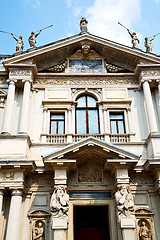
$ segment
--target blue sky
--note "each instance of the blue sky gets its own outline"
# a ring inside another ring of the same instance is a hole
[[[125,25],[133,31],[137,32],[140,40],[140,48],[145,51],[144,42],[144,37],[150,37],[155,34],[160,32],[160,0],[4,0],[0,0],[0,14],[1,18],[0,23],[0,30],[11,32],[17,35],[22,35],[25,47],[24,50],[29,48],[28,38],[30,35],[31,31],[35,31],[52,24],[55,26],[41,32],[41,33],[37,38],[37,46],[44,45],[80,32],[79,27],[79,21],[82,15],[88,19],[88,31],[93,34],[130,46],[131,46],[131,39],[126,30],[117,24],[118,21]],[[11,35],[0,33],[0,54],[12,54],[15,52],[16,42]],[[160,35],[158,35],[153,42],[153,52],[160,56]]]

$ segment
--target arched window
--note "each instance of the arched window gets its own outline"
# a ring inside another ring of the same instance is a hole
[[[99,133],[99,124],[98,109],[96,105],[96,99],[89,95],[83,95],[77,99],[76,116],[76,133],[79,134],[89,134]]]

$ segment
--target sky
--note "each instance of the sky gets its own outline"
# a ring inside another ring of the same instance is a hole
[[[160,32],[160,0],[4,0],[0,0],[0,31],[12,32],[18,36],[22,35],[24,43],[24,50],[28,50],[29,46],[28,39],[32,30],[35,32],[43,28],[53,24],[54,26],[43,31],[40,34],[36,39],[37,43],[36,44],[37,47],[77,34],[80,32],[79,23],[81,17],[84,16],[88,19],[88,32],[95,35],[129,46],[131,46],[131,38],[126,29],[120,26],[117,22],[120,22],[132,31],[136,32],[140,41],[140,48],[145,52],[144,41],[144,37],[150,37]],[[0,33],[0,55],[5,54],[14,54],[16,47],[16,42],[10,34]],[[160,34],[157,35],[153,41],[153,53],[160,55]]]

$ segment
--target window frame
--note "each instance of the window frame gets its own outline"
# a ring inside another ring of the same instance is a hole
[[[51,121],[52,123],[51,115],[57,115],[55,116],[60,115],[62,116],[63,114],[64,118],[63,120],[57,120],[56,123],[57,121],[56,128],[56,133],[54,134],[58,135],[65,134],[65,112],[50,112],[50,124],[49,133],[52,134],[51,131]],[[63,122],[63,133],[59,134],[61,133],[58,133],[58,131],[57,126],[59,121],[62,122]]]
[[[85,103],[86,103],[85,107],[77,107],[76,105],[75,112],[75,133],[78,134],[100,134],[100,124],[99,113],[99,109],[97,105],[97,99],[93,96],[89,94],[83,94],[80,96],[78,96],[76,101],[80,98],[84,96],[85,98]],[[98,123],[98,133],[89,133],[89,120],[88,111],[90,110],[95,110],[97,111]],[[77,110],[85,110],[86,120],[86,133],[77,133]],[[96,103],[96,107],[88,107],[88,104],[87,97],[91,97],[91,98],[95,99]]]
[[[110,127],[110,134],[126,134],[126,126],[125,115],[124,111],[110,111],[109,114]],[[112,129],[111,122],[114,121],[116,122],[116,129],[117,133],[112,133]],[[119,129],[118,122],[123,122],[123,125],[124,133],[119,133]],[[111,119],[110,115],[111,116],[112,115],[120,115],[120,113],[123,117],[123,119],[122,120],[118,119],[114,118],[116,119]]]

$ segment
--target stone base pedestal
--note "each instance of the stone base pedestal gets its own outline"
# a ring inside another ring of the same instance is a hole
[[[52,228],[53,230],[60,229],[65,229],[63,230],[67,229],[67,218],[52,218]]]
[[[123,240],[135,240],[135,233],[134,228],[135,230],[135,218],[134,216],[132,217],[121,217],[120,223],[120,227],[122,231],[122,234]]]
[[[54,230],[54,235],[53,233],[54,239],[55,240],[66,240],[66,231],[64,230]]]

